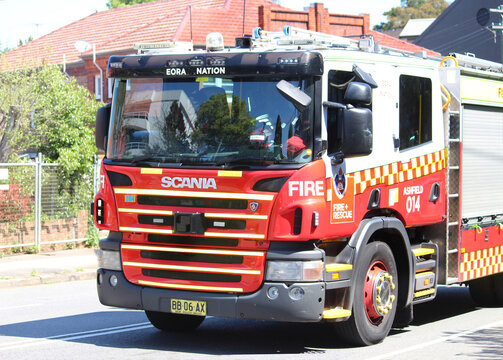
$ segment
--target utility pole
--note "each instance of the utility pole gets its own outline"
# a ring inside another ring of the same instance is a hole
[[[500,52],[501,54],[500,63],[503,63],[503,5],[501,5],[496,8],[498,9],[489,9],[490,12],[495,13],[499,13],[501,18],[499,23],[498,24],[492,23],[491,28],[493,30],[500,30]]]

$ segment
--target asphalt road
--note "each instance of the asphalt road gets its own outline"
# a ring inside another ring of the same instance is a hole
[[[197,331],[190,333],[169,334],[158,331],[149,324],[143,312],[103,307],[97,300],[94,280],[0,290],[0,359],[142,359],[206,359],[218,356],[227,359],[382,359],[472,359],[503,359],[503,308],[476,308],[472,302],[467,289],[463,287],[441,287],[435,301],[417,306],[415,310],[415,319],[412,325],[402,330],[394,330],[383,343],[370,347],[354,348],[337,341],[328,327],[317,324],[295,324],[208,318]]]

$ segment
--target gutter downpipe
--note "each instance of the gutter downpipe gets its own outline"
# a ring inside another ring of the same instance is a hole
[[[102,102],[104,98],[103,89],[103,72],[96,62],[96,57],[95,44],[93,44],[93,63],[99,71],[100,73],[100,99]]]

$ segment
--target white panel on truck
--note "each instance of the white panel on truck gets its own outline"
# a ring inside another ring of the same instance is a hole
[[[503,213],[503,109],[493,107],[471,106],[465,105],[462,117],[462,151],[461,156],[462,160],[461,175],[461,218],[470,218],[494,215]]]

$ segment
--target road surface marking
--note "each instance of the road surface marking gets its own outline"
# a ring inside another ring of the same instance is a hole
[[[470,335],[477,332],[502,325],[503,325],[503,320],[495,322],[481,326],[474,329],[464,331],[448,336],[440,338],[413,346],[412,346],[395,351],[367,359],[368,360],[372,360],[391,359],[398,355],[405,353],[414,351],[431,346],[437,344],[451,340],[464,336]]]
[[[125,332],[145,329],[153,327],[150,322],[140,323],[115,327],[99,329],[73,333],[51,336],[39,339],[34,339],[12,342],[10,343],[0,344],[0,351],[42,345],[45,343],[50,343],[54,340],[67,341],[72,341],[92,337],[108,335]]]
[[[29,307],[41,306],[43,304],[28,304],[26,305],[21,305],[6,307],[0,307],[0,311],[10,310]]]

